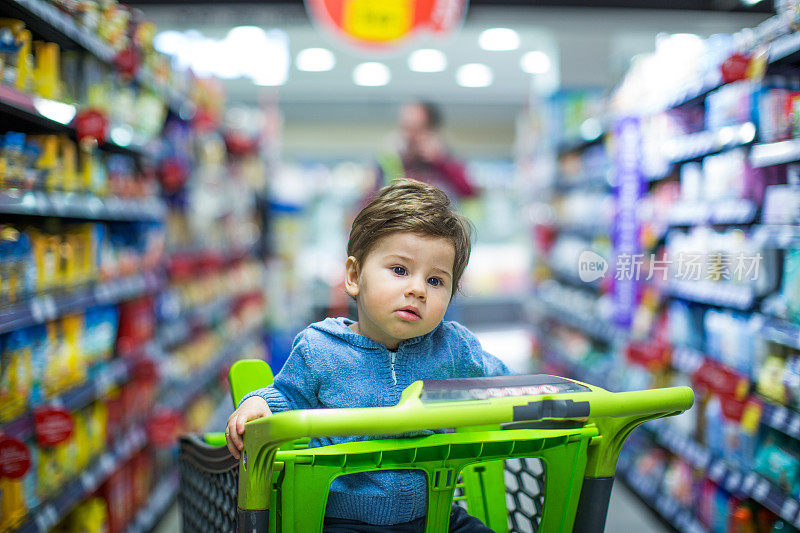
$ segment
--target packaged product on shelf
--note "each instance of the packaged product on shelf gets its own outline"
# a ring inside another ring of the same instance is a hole
[[[28,233],[11,226],[0,225],[0,304],[12,303],[34,292],[37,271],[33,256],[30,237]]]
[[[753,107],[753,95],[757,85],[749,80],[742,80],[727,84],[708,94],[705,100],[705,111],[706,129],[715,130],[727,126],[744,124],[752,119],[751,114]]]
[[[85,314],[84,331],[82,342],[87,364],[93,365],[100,361],[108,360],[113,353],[114,343],[116,338],[119,318],[116,305],[88,308]]]
[[[35,93],[47,99],[60,100],[61,94],[60,53],[60,48],[58,44],[51,42],[34,41],[34,55],[35,65],[33,73],[33,89]]]
[[[686,463],[682,458],[674,457],[669,463],[665,471],[661,487],[661,491],[671,497],[681,505],[687,508],[691,508],[694,500],[694,476],[692,467]]]
[[[28,400],[33,384],[31,360],[32,341],[27,330],[23,329],[8,333],[0,338],[0,350],[2,350],[0,358],[0,421],[9,421],[19,416],[26,410]]]
[[[800,354],[795,354],[787,358],[784,373],[783,379],[787,397],[787,404],[796,410],[800,410]]]
[[[78,505],[65,519],[56,530],[56,533],[106,533],[108,530],[108,512],[107,505],[104,499],[99,497],[92,497]]]
[[[777,353],[778,348],[777,345],[771,345],[771,351],[764,359],[758,372],[758,377],[756,386],[756,390],[765,397],[778,403],[783,404],[786,400],[786,390],[784,379],[786,360],[781,354]]]
[[[0,82],[12,86],[21,91],[27,91],[32,83],[33,65],[33,59],[31,55],[32,43],[32,36],[30,31],[25,28],[25,23],[19,20],[6,18],[0,18],[0,31],[2,31],[3,50],[2,65]]]
[[[0,187],[12,189],[15,188],[30,189],[35,183],[35,178],[28,170],[30,167],[27,155],[27,150],[30,145],[26,143],[26,134],[17,132],[8,132],[3,136],[0,154]]]
[[[36,291],[46,291],[61,284],[61,278],[60,259],[61,253],[60,238],[55,234],[35,228],[29,230],[31,238],[34,260],[37,266],[37,276]]]
[[[754,112],[758,131],[759,141],[764,142],[774,142],[788,138],[791,131],[791,102],[794,82],[780,76],[771,76],[764,79],[755,94],[755,101]]]
[[[36,467],[37,461],[35,449],[28,443],[21,443],[14,438],[15,446],[21,446],[29,455],[30,461],[26,470],[18,472],[14,477],[8,477],[0,476],[0,529],[6,531],[18,526],[24,519],[28,511],[38,505],[39,500],[36,494]]]
[[[771,481],[782,490],[796,498],[800,496],[800,454],[797,450],[796,441],[770,428],[764,428],[763,436],[755,455],[753,470]]]
[[[122,303],[119,307],[119,321],[117,343],[117,351],[124,356],[132,353],[143,346],[153,338],[155,330],[154,313],[152,298],[144,297]]]

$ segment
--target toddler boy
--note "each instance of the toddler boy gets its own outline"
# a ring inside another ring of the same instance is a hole
[[[357,302],[358,322],[343,318],[329,318],[311,325],[296,336],[290,356],[270,387],[249,393],[228,420],[226,435],[228,448],[237,459],[243,446],[241,434],[247,421],[290,409],[377,407],[396,406],[404,389],[414,381],[504,375],[510,372],[500,360],[485,352],[473,334],[456,322],[443,322],[443,317],[458,287],[471,252],[469,221],[451,210],[448,196],[439,189],[417,181],[401,179],[378,191],[377,197],[356,216],[351,229],[347,251],[345,290]],[[324,532],[424,531],[427,496],[426,474],[418,470],[385,470],[339,476],[331,485],[325,516]],[[455,504],[451,512],[450,531],[467,532],[492,531]],[[368,439],[363,436],[312,439],[311,447]]]

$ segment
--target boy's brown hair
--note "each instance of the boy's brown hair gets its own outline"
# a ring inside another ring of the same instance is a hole
[[[347,248],[347,254],[356,258],[358,265],[363,265],[363,260],[372,248],[381,238],[400,232],[411,233],[428,237],[442,237],[450,240],[455,250],[451,300],[459,287],[460,280],[468,262],[471,250],[471,224],[466,218],[452,210],[450,200],[444,192],[437,188],[419,181],[401,178],[380,189],[370,203],[359,212],[352,225]]]

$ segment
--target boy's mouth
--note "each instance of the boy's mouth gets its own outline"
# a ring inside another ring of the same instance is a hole
[[[417,320],[421,319],[419,311],[416,307],[412,306],[406,306],[394,312],[399,316],[407,320]]]

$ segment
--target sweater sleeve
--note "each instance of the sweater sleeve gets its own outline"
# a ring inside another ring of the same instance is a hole
[[[275,377],[273,384],[265,388],[255,390],[243,397],[242,402],[251,396],[259,396],[265,400],[273,413],[291,410],[317,408],[318,404],[317,392],[319,388],[319,380],[310,362],[311,354],[308,338],[304,331],[295,338],[291,352],[286,362],[280,371]]]

